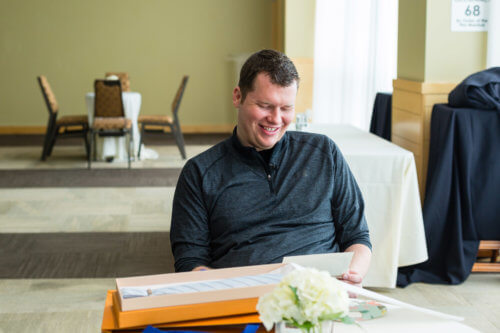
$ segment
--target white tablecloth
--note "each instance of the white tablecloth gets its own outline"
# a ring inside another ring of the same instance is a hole
[[[137,92],[123,92],[122,95],[125,117],[132,120],[132,125],[133,151],[131,151],[131,156],[136,156],[138,151],[139,145],[140,135],[137,122],[138,116],[140,112],[141,102],[141,94]],[[127,157],[127,146],[125,137],[107,137],[101,138],[97,135],[97,142],[96,146],[97,150],[97,157],[102,160],[108,157],[114,157],[114,159],[121,161],[126,161]],[[95,94],[92,92],[86,94],[85,99],[87,107],[88,113],[89,124],[92,124],[94,115],[94,104]]]
[[[365,214],[370,231],[373,253],[370,269],[362,285],[370,287],[395,287],[398,267],[414,264],[427,260],[427,253],[424,228],[414,158],[412,153],[372,134],[348,125],[331,125],[309,124],[306,131],[324,134],[333,139],[339,147],[347,161],[358,183],[364,198],[366,209]]]
[[[422,333],[420,332],[433,333],[449,332],[458,333],[479,333],[479,331],[468,326],[459,321],[448,319],[443,319],[435,316],[414,311],[410,309],[395,307],[389,305],[387,313],[382,317],[371,320],[363,321],[359,322],[359,326],[354,324],[351,325],[334,322],[334,333],[363,333],[367,332],[374,333]]]

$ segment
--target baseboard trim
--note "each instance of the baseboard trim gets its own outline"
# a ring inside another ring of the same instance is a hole
[[[233,130],[235,126],[235,124],[222,124],[218,125],[181,125],[181,130],[182,128],[183,133],[202,134],[209,133],[217,133],[215,134],[223,133],[221,134],[228,133],[232,133]]]
[[[181,126],[183,133],[198,134],[205,134],[212,133],[217,134],[232,133],[235,124],[218,124],[216,125],[185,125]],[[0,134],[45,134],[46,126],[0,126]]]
[[[424,94],[444,94],[448,95],[450,91],[454,89],[457,85],[457,83],[451,82],[424,82],[408,80],[398,78],[393,81],[393,88],[395,89],[417,93]]]
[[[0,126],[0,134],[45,134],[46,127],[44,126]]]

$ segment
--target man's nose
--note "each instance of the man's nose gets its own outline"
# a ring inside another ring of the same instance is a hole
[[[274,107],[271,111],[269,115],[268,116],[268,121],[272,122],[273,123],[280,123],[281,119],[281,111],[279,107]]]

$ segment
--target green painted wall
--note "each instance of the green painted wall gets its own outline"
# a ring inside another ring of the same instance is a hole
[[[398,27],[398,41],[397,74],[398,78],[417,81],[424,81],[425,73],[425,56],[426,0],[399,0]]]
[[[285,40],[284,44],[285,53],[290,57],[299,58],[297,57],[314,58],[314,40],[315,14],[316,0],[286,0],[285,5],[285,19],[284,28]]]
[[[451,0],[399,0],[398,53],[398,78],[422,82],[459,82],[469,75],[486,68],[487,32],[451,32]]]
[[[427,18],[425,64],[426,62],[425,75],[425,81],[434,82],[459,82],[469,75],[475,72],[480,71],[486,68],[487,32],[451,32],[451,0],[427,0]]]
[[[142,94],[142,114],[170,112],[170,105],[182,76],[188,74],[190,78],[180,110],[181,123],[194,125],[203,124],[227,124],[236,122],[236,113],[231,104],[231,94],[235,74],[231,56],[271,47],[271,0],[150,0],[144,1],[122,0],[96,0],[74,1],[52,0],[22,0],[18,1],[0,0],[0,126],[29,126],[46,125],[47,113],[36,78],[40,73],[46,75],[53,88],[61,108],[61,114],[87,113],[84,100],[85,93],[93,90],[93,79],[103,78],[106,71],[127,71],[131,79],[131,89]]]

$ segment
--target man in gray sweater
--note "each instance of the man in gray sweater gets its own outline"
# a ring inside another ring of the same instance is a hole
[[[242,67],[239,84],[233,91],[233,104],[238,110],[238,123],[231,137],[188,161],[182,171],[175,191],[171,230],[171,241],[176,271],[184,271],[281,262],[284,256],[345,251],[354,252],[349,272],[343,275],[343,279],[354,284],[360,284],[369,267],[371,255],[371,245],[364,215],[364,204],[361,193],[340,151],[332,140],[323,135],[299,132],[285,132],[295,116],[294,107],[299,80],[295,66],[284,54],[271,50],[263,50],[252,55]]]

